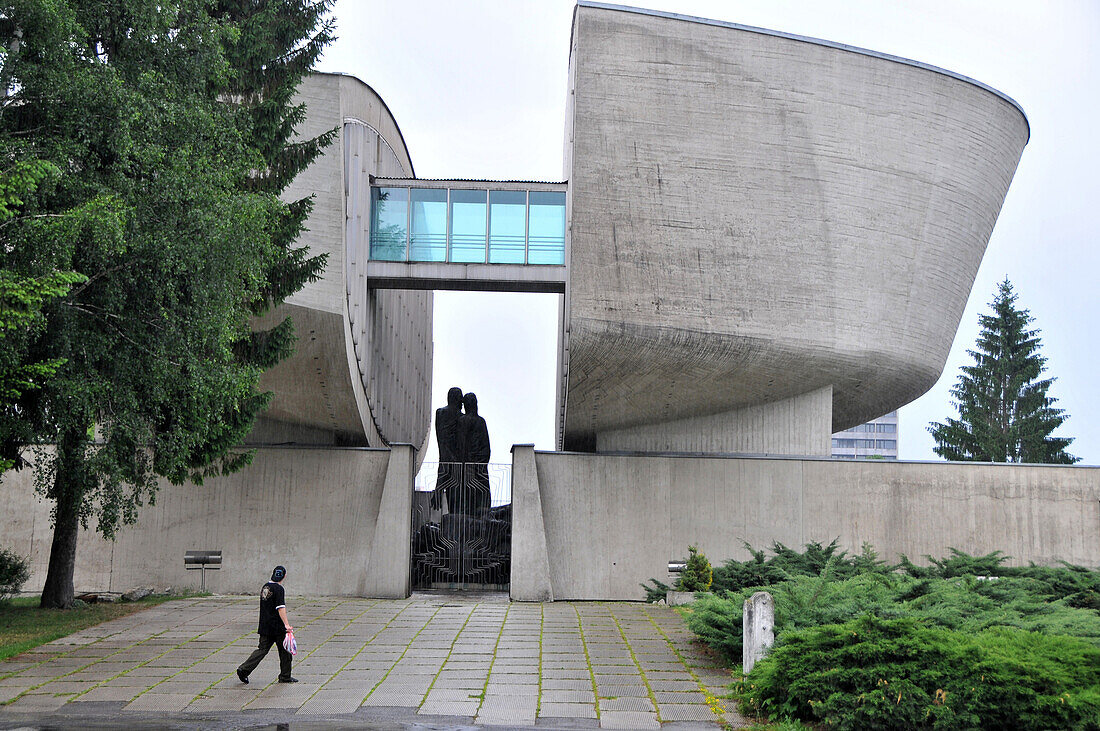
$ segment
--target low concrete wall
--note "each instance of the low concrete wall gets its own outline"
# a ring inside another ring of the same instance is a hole
[[[514,466],[514,495],[537,494],[538,499],[515,500],[513,552],[524,551],[524,565],[549,565],[547,581],[512,580],[513,599],[643,599],[640,583],[667,576],[667,561],[685,556],[688,544],[696,544],[715,563],[748,557],[743,541],[761,549],[777,541],[793,547],[839,537],[842,547],[853,552],[869,541],[883,559],[894,561],[901,552],[916,560],[926,554],[943,557],[951,547],[977,554],[1002,549],[1017,563],[1051,564],[1059,560],[1100,567],[1100,468],[780,458],[629,456],[534,452],[534,485],[518,484],[533,471]],[[519,534],[519,526],[543,526],[546,560],[534,555],[541,542]],[[524,515],[536,505],[541,515]],[[527,458],[517,449],[516,460]]]
[[[112,543],[89,531],[83,531],[77,547],[76,591],[123,591],[143,585],[199,589],[201,572],[184,570],[183,555],[187,549],[223,550],[222,570],[206,572],[206,588],[217,593],[253,593],[267,579],[274,564],[287,566],[287,590],[295,594],[353,595],[404,597],[409,594],[410,528],[414,450],[408,445],[394,445],[391,449],[257,448],[253,465],[234,475],[206,480],[203,486],[161,484],[155,505],[142,508],[137,525],[124,527]],[[0,485],[6,508],[0,516],[0,545],[31,559],[32,574],[25,591],[39,591],[44,583],[52,537],[51,504],[34,494],[31,471],[5,473]]]

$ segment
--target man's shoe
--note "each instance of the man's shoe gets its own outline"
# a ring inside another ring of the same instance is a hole
[[[239,679],[244,685],[249,683],[248,677],[242,673],[242,672],[239,668],[236,672]]]
[[[281,678],[277,681],[280,683],[295,683],[300,682],[295,678],[291,677],[287,679],[283,679]]]

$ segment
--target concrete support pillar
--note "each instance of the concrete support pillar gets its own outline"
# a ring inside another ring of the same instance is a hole
[[[410,595],[412,498],[414,487],[416,449],[410,444],[392,444],[376,521],[370,554],[360,595],[375,598],[404,599]]]
[[[554,600],[550,578],[548,549],[533,444],[512,446],[512,550],[511,561],[510,594],[512,600],[541,602]]]
[[[757,592],[744,602],[743,611],[743,672],[748,674],[758,660],[762,659],[774,641],[774,599],[768,592]]]

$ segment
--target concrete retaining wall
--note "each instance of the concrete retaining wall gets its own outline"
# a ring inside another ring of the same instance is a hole
[[[1002,549],[1017,563],[1050,564],[1062,560],[1093,567],[1100,566],[1100,468],[779,458],[624,456],[534,452],[530,447],[516,447],[514,455],[514,511],[513,566],[549,566],[532,577],[512,575],[513,599],[642,599],[640,584],[652,577],[666,580],[668,560],[686,557],[688,544],[695,544],[715,563],[748,557],[743,541],[762,549],[777,541],[796,548],[813,540],[827,542],[839,537],[842,548],[857,552],[868,541],[884,559],[894,561],[901,552],[918,561],[923,555],[944,556],[952,546],[976,555]],[[542,526],[543,537],[520,534],[519,526]],[[518,484],[533,477],[538,484]],[[536,469],[520,469],[531,461]]]
[[[207,480],[203,486],[161,484],[155,505],[142,508],[138,524],[121,529],[115,542],[106,541],[90,530],[82,532],[77,547],[76,591],[125,591],[139,585],[199,589],[201,572],[184,570],[183,555],[187,549],[223,550],[222,570],[206,572],[206,588],[217,593],[253,593],[267,579],[274,564],[284,564],[288,570],[287,587],[295,594],[352,595],[403,598],[409,594],[410,530],[414,449],[404,444],[387,449],[258,448],[253,464],[235,475]],[[0,485],[6,508],[0,516],[0,546],[31,559],[32,575],[24,591],[40,591],[45,577],[52,537],[51,504],[33,493],[33,476],[28,471],[5,473]]]

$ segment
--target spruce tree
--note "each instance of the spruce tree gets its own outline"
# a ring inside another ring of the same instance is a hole
[[[314,138],[298,139],[295,132],[306,116],[305,104],[294,104],[294,94],[301,81],[309,74],[327,45],[333,41],[333,20],[328,14],[335,0],[217,0],[216,14],[236,29],[236,38],[226,46],[226,58],[233,72],[225,97],[237,108],[237,124],[247,142],[262,155],[263,164],[242,184],[250,189],[277,196],[338,137],[336,128]],[[281,204],[278,228],[272,233],[277,255],[265,266],[263,286],[251,306],[254,315],[261,315],[322,274],[326,255],[310,256],[308,248],[294,246],[312,209],[312,196]],[[294,340],[292,323],[288,317],[272,329],[256,331],[236,348],[241,358],[267,368],[290,353]]]
[[[1040,355],[1039,329],[1029,327],[1033,321],[1028,310],[1016,308],[1017,296],[1007,278],[1000,285],[992,303],[992,313],[979,316],[981,330],[974,350],[968,351],[974,360],[973,365],[963,366],[958,382],[951,391],[959,419],[948,418],[945,423],[931,422],[929,429],[937,444],[933,451],[948,460],[967,461],[1071,464],[1080,460],[1064,451],[1073,438],[1051,436],[1068,418],[1063,410],[1053,407],[1056,399],[1047,395],[1054,378],[1039,378],[1045,371],[1046,358]]]

